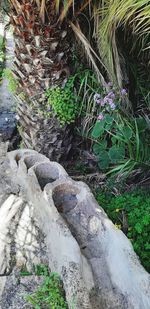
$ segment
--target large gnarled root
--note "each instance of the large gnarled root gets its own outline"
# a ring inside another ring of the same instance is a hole
[[[133,250],[131,243],[121,231],[116,229],[103,210],[97,203],[87,185],[81,182],[76,182],[70,178],[62,167],[58,164],[54,162],[50,162],[47,158],[33,151],[27,150],[19,150],[9,153],[10,163],[14,172],[15,179],[22,189],[26,197],[34,206],[35,215],[38,219],[42,229],[46,236],[50,268],[60,274],[63,281],[69,308],[74,304],[75,309],[85,308],[118,309],[146,309],[150,308],[149,282],[149,276],[142,266]]]

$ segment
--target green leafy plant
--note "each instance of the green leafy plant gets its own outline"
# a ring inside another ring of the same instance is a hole
[[[77,129],[79,134],[83,136],[87,137],[89,131],[95,119],[95,102],[93,101],[93,97],[96,90],[100,88],[99,82],[97,80],[93,71],[88,68],[86,68],[82,65],[76,60],[76,63],[74,63],[75,68],[75,74],[70,77],[64,88],[56,87],[47,91],[48,103],[50,103],[45,107],[49,110],[49,105],[53,109],[62,125],[66,123],[74,122],[76,118],[80,117],[81,121],[81,127]],[[102,87],[100,91],[103,91]]]
[[[32,274],[39,276],[43,276],[44,280],[42,284],[34,293],[30,295],[26,295],[25,299],[31,304],[33,308],[38,309],[50,309],[48,308],[57,309],[67,309],[67,305],[65,301],[65,296],[62,282],[58,274],[53,272],[54,273],[49,273],[49,270],[47,265],[43,264],[38,264],[40,265],[34,265]],[[25,276],[32,275],[25,269],[27,268],[23,268],[20,273],[20,276]]]
[[[34,264],[33,267],[32,271],[28,271],[27,267],[25,266],[27,265],[23,265],[21,269],[19,275],[21,276],[19,277],[29,276],[34,275],[32,274],[39,276],[49,276],[49,270],[47,265],[43,264]]]
[[[5,53],[5,41],[4,37],[0,35],[0,79],[2,76],[4,67]]]
[[[98,164],[100,169],[109,170],[108,174],[113,173],[117,173],[128,176],[132,171],[138,167],[146,168],[150,166],[150,153],[149,132],[149,128],[147,123],[145,119],[141,117],[136,118],[130,117],[130,118],[119,109],[117,102],[120,100],[115,97],[115,93],[111,91],[102,99],[99,94],[94,95],[98,105],[97,109],[98,115],[99,113],[97,120],[91,133],[92,138],[94,141],[93,150],[95,154],[98,158]],[[124,88],[121,94],[126,95]]]
[[[35,275],[39,276],[43,276],[41,275],[45,276],[49,276],[49,270],[47,265],[43,264],[38,264],[33,266]]]
[[[32,294],[27,296],[26,299],[33,307],[33,308],[38,309],[42,308],[46,309],[50,308],[55,309],[67,309],[67,307],[66,303],[64,299],[64,292],[61,280],[57,273],[52,273],[48,276],[45,276],[43,284]]]
[[[22,265],[21,270],[20,268],[19,276],[22,277],[31,276],[33,273],[29,271],[28,270],[26,266],[27,265]]]
[[[15,79],[13,74],[11,70],[9,69],[5,69],[3,75],[8,81],[9,83],[8,82],[8,87],[9,91],[15,94],[17,93],[18,85],[18,81]]]
[[[116,196],[113,195],[108,192],[97,190],[96,194],[96,198],[101,207],[105,210],[109,217],[117,227],[123,230],[131,241],[133,245],[135,251],[140,258],[141,262],[146,269],[150,272],[150,266],[149,262],[150,258],[150,244],[149,240],[150,230],[150,194],[148,190],[141,190],[137,189],[130,192],[126,192],[120,195]]]
[[[100,87],[99,83],[93,71],[88,68],[85,68],[79,64],[78,65],[76,75],[76,82],[77,94],[80,99],[80,106],[79,115],[81,115],[82,119],[82,125],[81,123],[82,129],[82,134],[83,136],[87,136],[89,130],[93,124],[95,120],[95,106],[96,104],[94,100],[93,102],[93,97],[95,93],[95,91],[99,91]],[[103,92],[102,86],[101,88],[101,92]]]
[[[5,47],[5,40],[3,36],[1,34],[0,37],[0,48],[2,51]]]
[[[46,93],[48,100],[49,105],[51,106],[57,117],[61,125],[64,126],[65,124],[69,124],[74,122],[78,114],[79,107],[79,103],[78,98],[75,94],[74,84],[75,78],[76,77],[70,77],[67,82],[64,88],[58,87],[52,89],[48,89]]]
[[[79,172],[83,175],[87,173],[88,172],[88,168],[87,167],[83,162],[77,161],[77,162],[74,167],[75,171]]]

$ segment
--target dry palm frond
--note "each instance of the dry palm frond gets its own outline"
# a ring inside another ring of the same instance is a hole
[[[60,5],[60,0],[55,0],[55,5],[56,11],[58,14]]]
[[[59,21],[62,22],[66,16],[68,11],[73,4],[74,7],[74,0],[68,0],[64,6],[64,7],[59,17]],[[59,2],[59,0],[56,1]]]
[[[42,0],[40,10],[40,14],[39,15],[44,25],[45,21],[45,12],[46,4],[46,0]]]
[[[79,26],[79,25],[77,26],[71,22],[70,23],[70,24],[74,32],[82,44],[86,53],[87,58],[92,65],[94,69],[99,81],[100,81],[104,88],[106,87],[106,83],[104,78],[99,69],[95,61],[94,57],[100,62],[102,66],[106,68],[103,64],[100,59],[95,52],[87,39],[84,35]]]
[[[113,65],[115,62],[115,72],[117,79],[119,87],[122,88],[123,75],[122,74],[120,63],[120,58],[118,52],[117,44],[116,39],[116,34],[114,30],[112,37],[112,44],[113,60]]]
[[[76,17],[81,14],[82,11],[85,10],[86,7],[89,6],[89,11],[90,9],[90,5],[92,1],[93,0],[86,0],[84,4],[83,2],[80,8],[76,13],[75,15]]]
[[[40,9],[40,0],[35,0],[36,3],[38,8]]]
[[[20,3],[16,0],[10,0],[11,5],[15,8],[16,12],[19,13],[21,8],[21,7]]]
[[[84,10],[85,10],[85,9],[89,4],[89,8],[90,8],[90,4],[92,1],[93,0],[88,0],[82,1],[81,5],[79,7],[75,13],[75,1],[73,0],[67,0],[65,3],[62,11],[59,18],[59,21],[62,22],[66,16],[71,6],[73,6],[73,15],[77,16],[76,17]],[[60,0],[56,0],[56,7],[57,11],[59,10]]]

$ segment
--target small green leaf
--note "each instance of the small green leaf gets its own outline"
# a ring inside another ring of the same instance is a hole
[[[106,124],[105,129],[105,130],[110,131],[112,128],[112,123],[108,123],[110,124]]]
[[[113,117],[109,116],[111,115],[106,115],[105,118],[106,123],[108,124],[112,124],[113,122]]]
[[[125,155],[125,150],[123,146],[119,147],[120,146],[113,145],[109,150],[109,157],[112,163],[117,163],[122,160],[124,159]]]
[[[124,135],[126,139],[131,139],[132,135],[132,129],[129,127],[124,127],[122,133],[123,131],[123,135]]]
[[[147,128],[148,130],[148,126],[147,123],[145,119],[141,117],[137,118],[136,117],[136,122],[138,127],[139,133],[144,132]]]
[[[136,223],[135,225],[135,229],[140,235],[142,231],[142,227],[140,223]]]
[[[99,138],[104,132],[104,126],[105,120],[100,120],[102,121],[97,121],[93,129],[92,133],[92,137],[95,138]]]
[[[105,150],[107,147],[107,141],[102,141],[102,142],[98,144],[99,143],[95,144],[94,143],[93,150],[94,154],[97,155],[102,151],[100,150]]]
[[[112,136],[111,141],[113,145],[116,144],[117,141],[115,137],[113,137]]]
[[[107,151],[105,150],[101,150],[99,154],[99,160],[98,165],[100,168],[101,169],[106,169],[108,168],[110,163],[110,159]]]
[[[145,244],[145,249],[148,250],[150,250],[150,244],[148,243]]]

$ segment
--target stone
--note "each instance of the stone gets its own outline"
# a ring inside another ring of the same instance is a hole
[[[145,271],[136,255],[130,242],[122,231],[118,230],[108,218],[105,212],[97,203],[87,185],[81,182],[76,182],[70,178],[59,163],[48,161],[43,156],[43,163],[39,154],[29,150],[18,150],[8,154],[14,178],[20,185],[21,191],[28,201],[32,202],[36,218],[40,225],[41,229],[46,236],[45,240],[46,242],[50,269],[59,273],[63,282],[69,308],[71,308],[71,302],[75,295],[74,309],[78,309],[146,309],[150,308],[150,275]]]
[[[12,172],[9,162],[6,158],[8,144],[0,141],[0,309],[8,309],[32,308],[25,300],[24,296],[33,292],[42,282],[43,278],[34,275],[26,277],[20,277],[20,273],[24,268],[28,271],[32,273],[34,265],[41,264],[49,265],[48,264],[47,250],[45,242],[45,237],[39,227],[39,225],[33,213],[33,206],[26,202],[20,195],[20,187],[13,181],[11,176]]]
[[[12,138],[16,133],[16,125],[17,127],[16,114],[14,112],[10,112],[4,111],[2,112],[0,112],[0,136],[1,138],[4,142],[12,139]]]
[[[0,279],[0,286],[5,283],[5,287],[1,296],[0,301],[0,309],[21,309],[19,308],[29,309],[33,308],[31,304],[26,300],[26,297],[30,294],[31,294],[41,285],[43,281],[43,277],[41,276],[37,276],[33,275],[25,277],[21,277],[17,272],[15,274],[15,272],[9,276],[1,278]]]
[[[7,154],[7,159],[2,155],[0,167],[1,176],[0,183],[0,252],[0,300],[1,309],[6,308],[16,309],[25,308],[31,308],[24,301],[24,295],[31,292],[34,285],[40,284],[36,276],[18,279],[18,275],[24,267],[32,273],[33,264],[43,263],[49,265],[49,269],[59,274],[63,282],[69,309],[71,309],[73,304],[75,309],[150,309],[150,277],[140,263],[130,242],[124,234],[113,225],[102,208],[100,208],[86,184],[72,180],[60,164],[50,161],[43,155],[29,149],[20,149]]]

